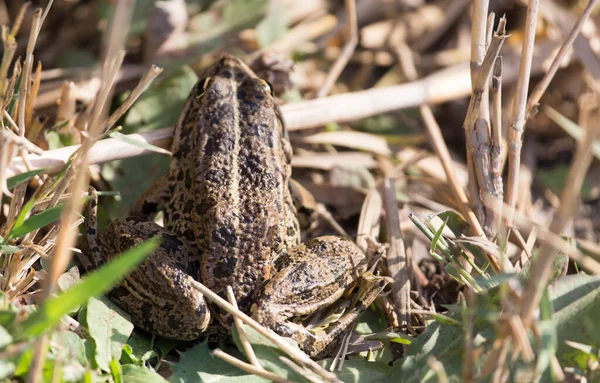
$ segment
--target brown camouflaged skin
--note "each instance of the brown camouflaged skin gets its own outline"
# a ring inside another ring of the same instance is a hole
[[[192,92],[183,111],[173,142],[173,157],[168,177],[169,199],[164,206],[165,228],[193,242],[202,256],[201,279],[206,286],[224,298],[227,285],[232,285],[240,309],[247,312],[264,282],[271,277],[270,265],[276,254],[299,242],[298,224],[288,187],[290,173],[291,148],[282,129],[282,124],[275,111],[273,99],[265,82],[256,78],[247,66],[234,57],[226,56],[207,73],[205,81],[200,81]]]
[[[359,280],[366,269],[366,257],[351,240],[334,237],[322,237],[298,246],[300,230],[289,187],[291,148],[281,120],[277,113],[267,84],[255,77],[251,70],[234,57],[225,56],[206,75],[191,92],[176,129],[172,148],[173,156],[168,176],[156,183],[154,192],[146,194],[133,210],[136,217],[115,220],[101,233],[97,233],[95,215],[98,195],[91,190],[86,232],[91,259],[82,258],[83,267],[92,268],[148,238],[159,237],[163,242],[137,269],[109,293],[110,298],[130,315],[135,325],[168,338],[187,340],[198,338],[209,326],[211,314],[226,328],[230,326],[228,317],[214,305],[208,306],[203,296],[193,286],[193,280],[199,281],[224,298],[227,285],[232,286],[240,309],[282,335],[292,337],[310,356],[322,356],[336,345],[344,332],[351,330],[359,314],[370,305],[388,281],[373,277],[362,287],[346,313],[322,331],[314,333],[292,320],[330,306]],[[161,227],[149,219],[159,210],[163,210],[165,227]]]

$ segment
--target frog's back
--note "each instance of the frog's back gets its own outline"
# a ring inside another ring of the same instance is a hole
[[[165,227],[196,243],[202,255],[200,267],[202,282],[224,297],[226,286],[231,285],[241,309],[247,311],[263,282],[269,279],[271,262],[275,253],[284,249],[297,226],[290,202],[288,179],[290,171],[289,154],[272,98],[264,82],[256,78],[249,68],[233,57],[226,56],[209,71],[206,78],[200,81],[191,93],[176,130],[173,147],[173,158],[169,175],[172,196],[165,209]]]

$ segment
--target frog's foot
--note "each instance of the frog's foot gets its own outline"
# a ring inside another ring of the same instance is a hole
[[[93,261],[82,262],[83,266],[92,263],[92,268],[96,267],[128,249],[150,238],[158,237],[162,242],[144,262],[122,281],[108,294],[112,301],[131,316],[132,322],[143,329],[168,338],[184,340],[197,339],[209,325],[210,313],[203,295],[193,287],[193,279],[199,277],[199,263],[195,247],[184,238],[177,237],[155,223],[132,218],[114,220],[102,233],[98,234],[95,227],[95,215],[88,217],[90,224],[86,224],[86,234],[90,250],[88,256]],[[88,211],[93,213],[97,204],[97,195],[92,191]]]
[[[290,337],[296,341],[302,350],[312,357],[317,358],[324,357],[332,351],[342,338],[343,334],[351,330],[358,317],[374,300],[390,281],[389,278],[377,277],[365,272],[366,262],[364,255],[351,241],[336,237],[320,237],[305,245],[301,245],[289,252],[287,262],[266,286],[252,311],[253,318],[283,336]],[[347,310],[332,322],[310,329],[301,324],[293,322],[294,319],[307,316],[326,309],[339,302],[346,291],[355,286],[358,281],[358,290],[352,297]]]

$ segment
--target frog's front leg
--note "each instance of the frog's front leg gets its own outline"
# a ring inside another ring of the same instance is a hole
[[[309,330],[301,324],[292,322],[293,319],[309,315],[332,305],[341,298],[346,291],[360,281],[367,268],[366,258],[354,243],[347,239],[336,237],[321,237],[300,245],[278,259],[276,267],[278,271],[265,287],[252,311],[253,318],[283,336],[290,337],[298,343],[301,349],[312,357],[320,357],[328,354],[341,338],[342,333],[351,330],[357,318],[374,300],[390,280],[385,278],[375,277],[369,274],[372,278],[362,278],[363,286],[359,287],[358,298],[338,320],[317,331]]]
[[[85,268],[95,268],[126,250],[150,238],[158,237],[162,243],[146,259],[140,266],[110,291],[108,295],[112,301],[131,316],[131,320],[135,325],[153,333],[172,339],[189,340],[198,338],[208,326],[210,319],[210,313],[203,295],[192,286],[193,280],[199,278],[200,259],[194,246],[185,239],[174,235],[153,222],[144,221],[137,218],[118,219],[110,223],[102,233],[97,234],[96,219],[97,194],[91,188],[86,225],[86,235],[91,259],[84,257],[81,262]]]

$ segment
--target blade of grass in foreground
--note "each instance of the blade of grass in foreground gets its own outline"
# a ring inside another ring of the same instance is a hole
[[[56,296],[49,299],[35,312],[30,315],[21,325],[19,337],[34,337],[55,326],[63,315],[67,314],[79,305],[84,303],[91,297],[99,296],[109,290],[114,284],[142,262],[145,257],[160,244],[158,239],[150,239],[128,250],[98,269],[90,273],[72,288]]]

